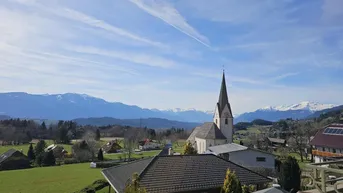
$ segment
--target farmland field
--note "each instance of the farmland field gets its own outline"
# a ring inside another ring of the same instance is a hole
[[[98,179],[104,179],[101,173],[101,169],[90,168],[88,163],[84,163],[80,164],[73,164],[60,166],[50,167],[41,167],[29,169],[8,171],[0,171],[0,192],[13,193],[70,193],[81,189],[90,184],[94,181]]]

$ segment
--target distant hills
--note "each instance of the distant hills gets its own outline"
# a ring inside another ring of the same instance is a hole
[[[166,110],[148,109],[137,107],[139,106],[128,105],[118,102],[109,102],[99,98],[93,97],[88,95],[71,93],[50,95],[43,95],[31,94],[20,92],[14,92],[10,93],[0,93],[0,114],[7,115],[11,117],[38,119],[61,120],[70,120],[79,118],[100,117],[113,117],[117,119],[124,119],[157,118],[173,120],[185,122],[204,122],[212,119],[212,114],[205,112],[194,110]]]
[[[96,126],[115,125],[123,125],[135,127],[145,127],[154,129],[169,128],[175,127],[176,128],[192,129],[202,124],[202,123],[183,122],[177,121],[173,121],[165,119],[156,118],[138,119],[117,119],[109,117],[104,117],[102,118],[82,118],[72,120],[74,121],[79,125],[92,125]]]
[[[139,126],[139,120],[142,119],[145,126],[153,128],[163,128],[171,126],[178,127],[188,128],[203,122],[212,121],[213,112],[206,112],[193,109],[179,109],[169,110],[147,109],[132,105],[128,105],[118,102],[109,102],[102,99],[83,94],[68,93],[64,94],[43,95],[35,94],[31,94],[20,92],[13,92],[9,93],[0,93],[0,119],[4,119],[8,116],[15,118],[25,118],[42,120],[75,120],[81,124],[107,125],[112,123],[115,124],[125,124],[131,126]],[[257,119],[261,119],[269,121],[277,121],[281,119],[291,118],[296,119],[301,119],[309,117],[317,117],[322,113],[331,109],[340,108],[336,105],[330,104],[324,104],[312,102],[302,102],[297,104],[272,107],[265,107],[252,112],[244,113],[235,117],[235,123],[242,122],[250,122]]]

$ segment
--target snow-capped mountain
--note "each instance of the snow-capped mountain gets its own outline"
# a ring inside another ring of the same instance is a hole
[[[331,104],[322,104],[317,102],[313,102],[306,101],[296,104],[288,105],[274,106],[270,106],[264,107],[257,110],[272,111],[281,111],[298,110],[308,110],[312,112],[318,111],[330,108],[332,108],[339,105]]]
[[[281,119],[291,118],[296,119],[302,119],[307,117],[318,111],[335,107],[340,105],[330,104],[321,104],[323,103],[305,101],[297,104],[288,105],[274,106],[269,106],[258,109],[256,111],[252,112],[244,113],[239,116],[235,119],[235,122],[248,122],[252,121],[256,119],[262,119],[270,121],[277,121]]]

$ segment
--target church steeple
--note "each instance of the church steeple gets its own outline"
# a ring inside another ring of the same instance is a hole
[[[232,114],[230,104],[228,98],[226,84],[225,77],[225,73],[223,69],[223,73],[221,86],[219,98],[218,102],[219,114],[221,115],[226,105],[228,106],[230,113],[231,118],[232,116]]]
[[[233,117],[227,93],[226,83],[225,78],[225,74],[223,70],[222,82],[221,85],[220,93],[218,101],[216,105],[216,109],[214,115],[214,120],[213,120],[216,125],[227,139],[227,143],[232,143],[233,139]]]

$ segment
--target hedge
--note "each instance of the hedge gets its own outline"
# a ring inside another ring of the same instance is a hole
[[[109,184],[106,180],[100,179],[102,180],[98,180],[94,181],[91,185],[89,185],[81,190],[74,193],[96,193],[96,191],[98,191],[110,185]]]

